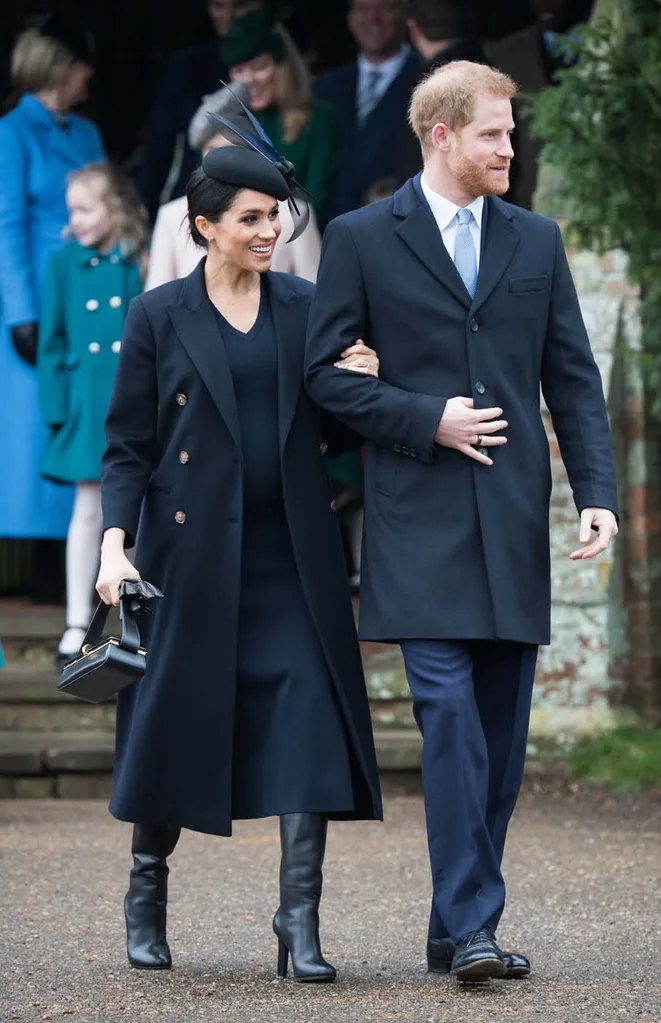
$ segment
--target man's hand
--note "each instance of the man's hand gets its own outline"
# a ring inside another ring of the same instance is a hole
[[[448,400],[436,433],[435,441],[438,445],[456,449],[471,458],[485,465],[493,465],[492,459],[477,449],[507,444],[507,437],[493,435],[507,427],[508,422],[499,418],[504,413],[501,408],[473,409],[474,400],[464,397],[456,397]]]
[[[585,545],[582,549],[576,550],[569,555],[572,560],[580,560],[593,558],[607,549],[611,539],[617,535],[618,529],[615,515],[609,510],[601,508],[585,508],[581,514],[579,538],[580,543]],[[597,530],[596,534],[591,540],[593,527]]]

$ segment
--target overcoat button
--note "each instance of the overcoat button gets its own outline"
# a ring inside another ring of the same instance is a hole
[[[95,256],[90,259],[89,264],[92,267],[97,267],[100,263],[100,261],[98,257]]]
[[[186,395],[182,393],[176,394],[176,401],[179,406],[183,407],[187,405],[188,400]]]
[[[330,504],[330,507],[333,512],[335,512],[337,507],[336,501],[334,500],[332,500]]]
[[[481,395],[485,393],[486,389],[485,385],[481,381],[477,381],[475,385],[475,389],[477,393]]]
[[[328,445],[325,443],[321,443],[319,449],[322,456],[325,456],[328,450]]]
[[[112,352],[116,354],[120,353],[121,345],[121,341],[116,341],[112,343]]]
[[[416,458],[418,457],[418,453],[417,450],[413,449],[411,449],[410,453],[411,457]]]
[[[90,353],[94,354],[98,354],[100,352],[101,348],[100,344],[96,342],[93,342],[88,345],[88,349]]]
[[[116,264],[119,262],[119,258],[116,254],[112,254],[110,257],[110,263],[112,264]]]
[[[400,453],[402,452],[402,448],[399,444],[395,444],[393,447],[394,452],[396,453]]]
[[[96,311],[99,307],[99,301],[95,299],[89,299],[86,303],[86,309],[89,311]]]
[[[187,516],[184,511],[179,510],[174,514],[175,521],[179,524],[185,524]]]
[[[187,451],[183,450],[179,454],[179,460],[184,466],[190,462],[190,455]]]
[[[112,296],[109,301],[110,307],[114,309],[121,307],[122,303],[122,300],[120,296]]]
[[[471,318],[471,319],[469,323],[470,330],[473,332],[477,332],[479,329],[479,325],[478,321],[474,318]]]

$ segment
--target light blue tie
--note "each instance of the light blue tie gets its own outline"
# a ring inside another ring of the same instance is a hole
[[[455,237],[454,263],[471,297],[474,297],[478,276],[476,249],[474,241],[471,235],[470,226],[473,219],[473,213],[468,209],[464,208],[459,210],[456,216],[458,224]]]

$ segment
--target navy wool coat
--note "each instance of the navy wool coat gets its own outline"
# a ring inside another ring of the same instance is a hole
[[[144,823],[173,824],[208,833],[231,835],[231,776],[243,502],[239,424],[230,370],[214,314],[205,294],[203,261],[188,278],[163,285],[134,300],[128,312],[114,391],[106,424],[108,447],[104,457],[102,489],[104,528],[122,527],[130,545],[137,533],[136,565],[143,576],[164,590],[148,636],[148,667],[143,680],[119,694],[115,770],[110,810],[119,819]],[[278,347],[279,373],[279,433],[284,501],[302,587],[332,676],[358,774],[356,818],[380,817],[381,805],[369,710],[337,523],[333,513],[322,445],[344,447],[349,432],[320,412],[303,390],[305,333],[313,285],[287,274],[267,274]],[[301,735],[301,743],[314,742],[314,736]]]
[[[327,228],[316,292],[309,319],[307,387],[313,399],[367,438],[364,554],[361,583],[361,636],[375,640],[424,639],[497,639],[544,645],[550,638],[549,503],[551,484],[549,449],[540,413],[540,383],[551,414],[578,511],[590,506],[618,509],[609,428],[600,375],[592,355],[558,227],[554,222],[491,197],[486,202],[478,285],[472,301],[448,253],[429,206],[411,179],[393,197],[337,219]],[[477,408],[501,407],[508,422],[506,446],[492,450],[494,465],[485,467],[458,451],[435,445],[435,434],[448,398],[472,397]],[[380,379],[344,375],[332,365],[339,352],[355,337],[362,337],[380,356]]]

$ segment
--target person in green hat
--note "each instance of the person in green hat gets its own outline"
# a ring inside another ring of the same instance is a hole
[[[245,82],[250,90],[249,105],[280,154],[296,165],[299,182],[310,193],[319,225],[323,230],[330,193],[338,168],[339,126],[332,108],[313,99],[309,72],[301,55],[284,27],[271,21],[265,11],[251,11],[234,21],[222,42],[222,59],[229,69],[231,82]]]

